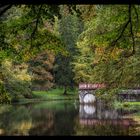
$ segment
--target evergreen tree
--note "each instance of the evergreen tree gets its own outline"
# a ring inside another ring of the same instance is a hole
[[[72,69],[73,69],[72,62],[75,55],[77,55],[77,51],[75,47],[77,39],[83,28],[82,27],[82,21],[74,13],[73,15],[68,12],[69,13],[64,12],[66,11],[65,7],[62,7],[62,13],[65,13],[62,17],[59,23],[59,31],[61,39],[65,46],[65,50],[68,52],[67,55],[62,55],[60,54],[56,56],[55,66],[54,70],[55,80],[56,84],[65,88],[64,93],[65,94],[67,94],[67,88],[69,87],[73,87],[75,83],[74,82],[73,77],[74,79],[74,73]]]

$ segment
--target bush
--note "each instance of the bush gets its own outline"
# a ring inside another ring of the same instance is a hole
[[[10,96],[12,99],[13,100],[18,100],[18,98],[22,97],[20,96],[26,97],[30,97],[31,99],[32,95],[32,92],[30,86],[31,88],[31,77],[28,73],[27,70],[28,66],[25,64],[24,63],[20,64],[13,64],[12,61],[8,60],[4,60],[2,63],[2,72],[4,79],[3,81],[6,92],[10,94]]]
[[[8,93],[6,93],[4,86],[1,80],[0,83],[0,104],[6,103],[10,103],[11,101],[11,99]]]
[[[10,104],[8,103],[11,103],[11,99],[9,95],[6,93],[4,93],[0,95],[0,104],[6,103]]]
[[[96,96],[101,99],[108,101],[115,101],[117,98],[117,94],[119,93],[119,89],[117,88],[111,89],[107,89],[103,88],[105,89],[100,89],[96,90]]]

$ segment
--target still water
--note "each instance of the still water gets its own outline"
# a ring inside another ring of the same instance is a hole
[[[112,109],[111,107],[106,107],[102,102],[98,102],[94,105],[79,105],[78,101],[70,100],[72,101],[45,101],[36,103],[20,105],[19,104],[13,105],[0,105],[0,135],[96,135],[100,136],[105,135],[140,135],[140,125],[135,121],[132,118],[126,117],[135,112],[119,110]]]

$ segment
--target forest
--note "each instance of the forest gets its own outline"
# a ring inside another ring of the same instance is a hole
[[[78,87],[78,83],[106,83],[106,88],[97,91],[97,95],[103,97],[110,99],[114,99],[120,89],[136,89],[140,88],[140,46],[139,48],[140,40],[140,5],[75,5],[71,4],[61,5],[49,5],[45,4],[35,5],[1,5],[0,6],[0,103],[9,103],[18,101],[21,98],[30,99],[35,98],[33,92],[35,91],[42,92],[55,90],[61,92],[65,97],[70,93],[78,94],[74,92]]]

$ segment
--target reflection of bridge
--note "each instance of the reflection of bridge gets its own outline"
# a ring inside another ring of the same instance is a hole
[[[123,125],[121,126],[126,127],[134,125],[136,123],[133,120],[128,118],[124,119],[123,116],[122,112],[120,111],[118,111],[114,109],[105,108],[105,107],[99,100],[99,102],[97,101],[96,107],[95,105],[81,104],[79,110],[79,117],[80,121],[79,119],[81,125],[91,126],[102,125],[107,125],[105,124],[110,125],[108,124],[113,125]]]
[[[139,135],[139,130],[136,128],[139,126],[137,121],[133,120],[133,119],[131,116],[130,118],[128,117],[130,113],[135,113],[131,111],[121,110],[123,109],[118,110],[111,108],[113,107],[106,106],[105,102],[104,102],[100,100],[96,100],[96,102],[94,105],[84,104],[80,104],[79,113],[79,117],[78,119],[79,121],[76,126],[76,130],[80,130],[82,132],[79,134],[85,135],[104,136],[109,136],[128,135],[134,135],[138,133]],[[124,115],[127,115],[127,117],[124,117]]]
[[[119,111],[114,109],[106,108],[104,105],[104,103],[98,100],[97,102],[96,100],[96,105],[82,104],[80,104],[79,113],[79,117],[80,121],[79,119],[81,125],[91,126],[102,125],[123,125],[121,126],[126,127],[130,126],[135,125],[135,123],[132,119],[126,118],[124,120],[122,112],[123,111]]]
[[[96,125],[108,125],[106,124],[115,125],[120,125],[124,127],[132,126],[136,123],[131,119],[127,118],[126,119],[122,119],[110,120],[106,120],[100,119],[102,120],[96,119],[80,119],[80,124],[83,125],[91,126]]]
[[[118,111],[114,109],[106,108],[102,102],[98,101],[97,100],[96,105],[82,104],[80,105],[79,112],[79,117],[82,119],[120,119],[122,116],[121,112],[118,112]]]

